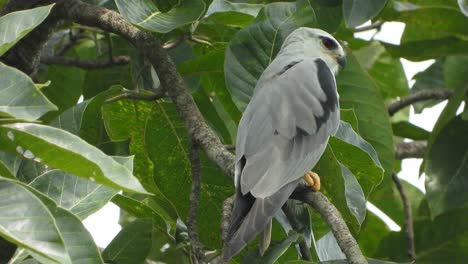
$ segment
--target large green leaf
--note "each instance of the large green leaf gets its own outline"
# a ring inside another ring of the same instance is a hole
[[[164,211],[160,210],[154,210],[156,209],[147,205],[143,202],[130,198],[130,197],[118,194],[112,198],[112,202],[133,216],[140,218],[152,218],[153,222],[153,228],[157,228],[164,232],[168,232],[170,228],[166,220],[171,220]]]
[[[205,10],[205,4],[203,0],[181,0],[180,3],[167,12],[161,12],[152,0],[142,0],[137,2],[125,0],[115,0],[120,13],[128,19],[132,23],[137,26],[153,32],[166,33],[184,25],[191,23],[198,20]]]
[[[157,185],[165,196],[174,204],[181,218],[186,219],[189,206],[189,197],[191,189],[191,170],[189,156],[187,132],[184,125],[172,103],[161,102],[157,102],[153,113],[147,123],[146,132],[146,141],[150,158],[155,163],[154,176]],[[233,191],[232,183],[222,172],[217,166],[208,161],[204,155],[201,155],[202,163],[202,168],[201,175],[202,179],[199,210],[203,214],[198,214],[198,226],[200,238],[205,245],[213,247],[220,247],[220,235],[216,232],[212,232],[213,226],[219,226],[222,211],[221,207],[223,202]]]
[[[6,115],[21,119],[30,120],[35,120],[42,116],[45,113],[50,111],[57,110],[57,107],[50,102],[35,86],[31,79],[24,73],[12,67],[10,67],[0,62],[0,116]]]
[[[447,37],[428,40],[426,40],[405,42],[400,45],[387,44],[385,43],[384,45],[386,49],[392,56],[397,57],[403,57],[409,60],[414,61],[420,61],[451,55],[468,54],[468,42],[465,38],[467,37],[458,37],[451,36]],[[424,46],[424,49],[420,48]]]
[[[366,198],[368,197],[374,187],[380,183],[383,177],[383,169],[378,157],[377,153],[372,146],[358,135],[352,128],[350,124],[342,121],[336,134],[330,139],[329,143],[333,150],[338,160],[350,170],[352,171],[363,191]]]
[[[243,27],[247,26],[257,15],[260,10],[264,5],[260,4],[239,3],[235,3],[225,0],[214,0],[210,5],[205,15],[211,20],[217,23],[222,24],[229,25],[227,26]]]
[[[21,159],[17,157],[6,152],[0,151],[0,176],[15,179],[21,162]]]
[[[153,174],[153,162],[149,159],[147,149],[147,143],[145,138],[146,134],[147,121],[150,115],[154,115],[154,110],[153,103],[140,101],[126,100],[122,100],[109,104],[105,104],[102,109],[102,114],[107,133],[112,141],[119,141],[130,140],[130,155],[135,155],[134,174],[140,181],[147,190],[153,193],[157,193],[157,188],[151,175]]]
[[[2,36],[0,42],[0,57],[10,48],[17,42],[31,31],[43,21],[49,15],[50,11],[53,5],[44,6],[32,9],[19,11],[10,13],[0,18],[0,32],[2,32]]]
[[[350,28],[356,27],[373,18],[381,11],[386,4],[387,0],[343,0],[343,14],[346,25]]]
[[[347,223],[353,231],[357,233],[361,222],[365,215],[361,215],[363,206],[365,209],[365,197],[360,189],[361,193],[353,191],[361,188],[350,171],[340,163],[335,155],[334,149],[329,144],[318,162],[312,170],[321,176],[321,190],[338,209]],[[355,203],[358,201],[364,202],[363,204]]]
[[[131,223],[120,231],[117,235],[102,253],[102,256],[105,261],[109,263],[129,264],[140,263],[144,263],[147,256],[152,246],[152,219],[144,218],[142,219],[138,219]]]
[[[51,199],[59,206],[71,212],[81,219],[84,219],[104,206],[114,195],[118,193],[118,190],[114,189],[68,174],[62,172],[57,170],[53,170],[45,173],[34,179],[29,185],[46,195]]]
[[[445,87],[444,76],[444,71],[445,59],[438,59],[435,63],[430,66],[425,70],[417,74],[412,78],[417,81],[414,84],[411,89],[411,93],[412,93],[426,89],[439,89]],[[429,100],[413,104],[413,107],[416,113],[421,113],[424,108],[433,106],[440,101],[437,100]]]
[[[354,52],[354,54],[362,66],[367,70],[378,86],[384,98],[393,98],[406,95],[409,90],[408,82],[399,58],[393,58],[379,42],[371,42],[370,44]]]
[[[357,117],[358,121],[360,136],[370,143],[377,152],[380,161],[385,172],[385,176],[383,182],[372,191],[369,200],[383,210],[394,210],[397,215],[399,214],[402,220],[402,213],[396,210],[398,203],[394,200],[387,199],[388,195],[393,195],[392,183],[390,175],[393,169],[394,152],[393,145],[392,133],[388,115],[382,98],[376,85],[367,73],[362,68],[351,52],[347,57],[348,59],[348,65],[337,77],[337,81],[338,91],[340,95],[340,108],[353,109]],[[388,214],[393,218],[394,214]]]
[[[468,261],[468,251],[465,249],[468,241],[468,229],[466,224],[466,220],[468,216],[468,212],[466,208],[465,209],[448,212],[438,216],[433,220],[427,219],[414,222],[414,237],[417,262],[425,264],[461,263]],[[404,232],[391,232],[388,236],[383,239],[379,245],[376,253],[376,257],[390,259],[394,261],[407,261],[406,252],[403,241],[405,241]]]
[[[4,143],[1,147],[12,153],[16,153],[26,158],[52,166],[74,175],[90,179],[102,184],[127,191],[145,193],[146,191],[128,169],[111,158],[98,149],[90,145],[78,137],[63,130],[43,125],[24,123],[5,125],[0,127],[0,138]]]
[[[405,121],[401,121],[392,124],[392,129],[394,132],[395,136],[397,136],[414,140],[426,140],[430,137],[430,132],[424,129],[409,122]]]
[[[352,108],[358,119],[360,135],[368,142],[370,143],[377,152],[380,160],[387,176],[391,174],[394,156],[392,137],[392,133],[388,115],[382,98],[379,93],[379,91],[372,79],[360,65],[352,53],[347,56],[348,60],[348,64],[346,68],[338,74],[337,81],[338,91],[340,95],[340,108]]]
[[[315,15],[313,10],[308,1],[299,1],[296,3],[275,3],[269,4],[262,9],[255,20],[248,26],[239,31],[231,40],[226,51],[225,67],[224,68],[227,87],[233,96],[234,102],[241,111],[244,110],[252,95],[257,81],[261,74],[277,54],[285,38],[295,29],[301,26],[313,26],[315,21]]]
[[[468,122],[463,120],[459,115],[443,128],[434,140],[427,157],[425,164],[427,198],[431,211],[432,218],[447,211],[462,207],[468,206],[468,183],[466,176],[468,173]]]
[[[74,215],[63,209],[55,205],[51,200],[27,186],[18,182],[0,178],[0,206],[2,209],[0,212],[0,234],[8,240],[20,246],[25,248],[36,258],[41,262],[50,263],[103,263],[97,248],[90,235],[79,220]]]
[[[401,41],[403,43],[444,38],[444,37],[468,35],[468,28],[465,26],[468,22],[468,18],[463,15],[459,10],[450,7],[434,6],[429,7],[417,8],[405,11],[399,13],[395,20],[404,22],[406,25]],[[444,17],[445,19],[441,20],[440,17]]]

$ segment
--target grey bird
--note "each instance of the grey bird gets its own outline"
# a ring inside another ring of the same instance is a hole
[[[322,30],[302,27],[292,32],[285,40],[277,56],[265,70],[257,82],[253,96],[246,109],[239,124],[236,147],[235,181],[236,195],[227,235],[224,241],[223,260],[228,261],[240,251],[262,231],[269,240],[272,219],[289,197],[303,177],[309,185],[314,185],[315,189],[319,188],[317,175],[309,171],[318,161],[324,151],[330,136],[336,133],[340,121],[338,95],[334,76],[337,72],[340,64],[343,68],[346,62],[343,48],[330,34]],[[266,246],[261,247],[261,252],[267,249],[269,241]]]

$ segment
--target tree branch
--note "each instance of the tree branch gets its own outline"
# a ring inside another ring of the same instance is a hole
[[[130,63],[130,58],[127,56],[115,56],[110,59],[84,59],[72,57],[58,56],[42,56],[40,62],[44,64],[51,65],[56,64],[54,65],[70,66],[85,69],[98,69],[110,67],[115,66],[119,66],[126,65]]]
[[[406,107],[417,102],[433,99],[438,99],[443,100],[449,98],[453,94],[453,90],[443,89],[425,89],[411,94],[393,103],[388,106],[388,112],[391,117],[397,112]]]
[[[199,199],[201,183],[201,162],[198,150],[198,146],[192,143],[190,147],[190,160],[191,164],[192,184],[190,196],[190,206],[187,221],[187,225],[188,233],[193,253],[195,257],[196,262],[203,263],[204,255],[202,245],[199,240],[197,229],[197,215],[199,204]]]
[[[406,239],[407,253],[408,258],[412,261],[416,260],[414,237],[413,223],[412,210],[407,194],[396,173],[392,173],[392,178],[399,192],[403,205],[405,217],[404,222],[404,230]]]
[[[309,188],[301,185],[296,188],[291,198],[307,203],[320,213],[322,217],[327,223],[335,237],[339,246],[351,264],[360,264],[367,263],[367,261],[363,255],[357,243],[337,209],[322,193],[313,191]]]
[[[399,160],[400,160],[408,158],[423,158],[427,147],[427,141],[414,141],[412,142],[403,142],[398,144],[395,149],[395,158]]]

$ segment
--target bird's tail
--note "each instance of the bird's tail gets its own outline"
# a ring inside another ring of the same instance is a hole
[[[228,233],[224,242],[223,255],[223,260],[227,262],[238,253],[261,232],[267,227],[276,213],[287,200],[297,185],[298,181],[294,181],[286,185],[273,195],[262,199],[253,197],[250,193],[243,195],[239,192],[236,195]]]

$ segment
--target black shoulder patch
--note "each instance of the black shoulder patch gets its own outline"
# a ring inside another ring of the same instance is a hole
[[[279,72],[277,74],[278,76],[281,75],[290,69],[294,66],[303,61],[301,60],[297,60],[299,61],[293,61],[291,62],[287,65]]]
[[[316,122],[317,126],[317,132],[321,126],[327,121],[330,115],[330,112],[337,110],[338,104],[337,89],[335,83],[333,74],[326,64],[322,59],[316,59],[315,61],[317,68],[317,75],[319,83],[326,96],[326,100],[324,102],[320,102],[324,110],[324,114],[320,117],[315,117]]]

